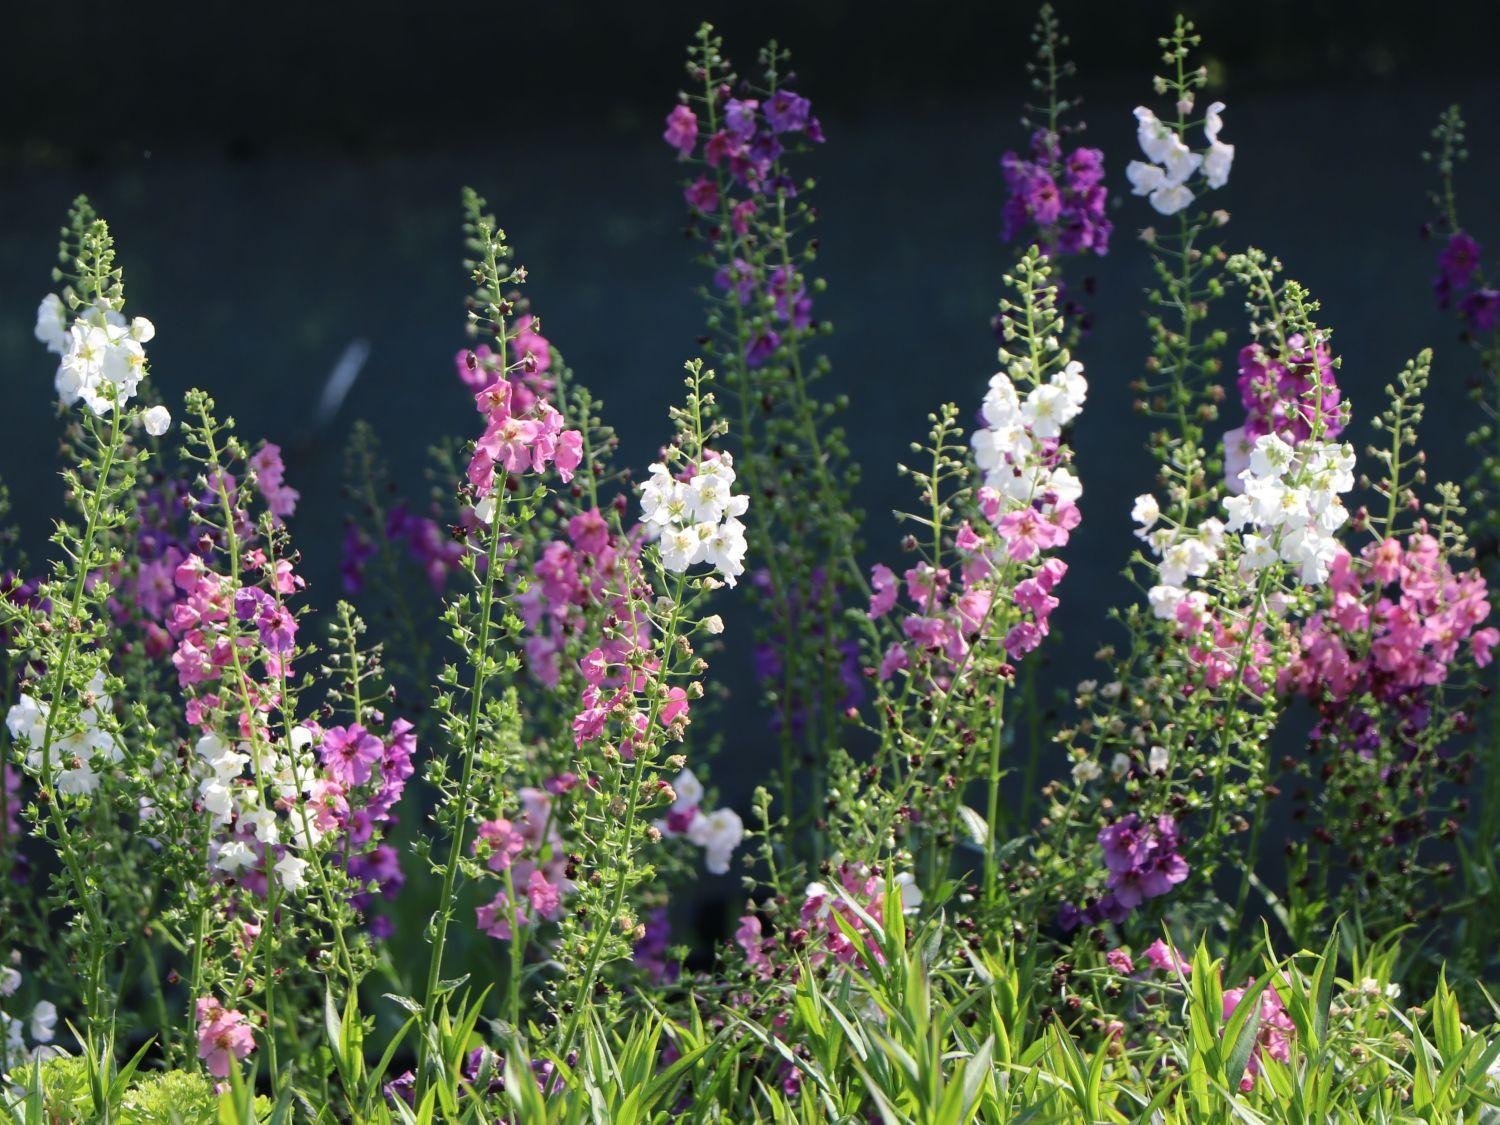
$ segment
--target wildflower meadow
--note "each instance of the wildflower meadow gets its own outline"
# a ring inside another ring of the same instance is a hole
[[[700,273],[701,335],[678,341],[684,364],[650,450],[623,443],[567,348],[588,318],[532,303],[522,230],[472,189],[455,190],[452,319],[431,326],[430,393],[473,407],[467,427],[433,449],[426,480],[393,476],[374,426],[355,425],[345,455],[343,523],[299,520],[299,485],[275,433],[248,433],[216,405],[213,364],[190,373],[203,389],[167,396],[153,379],[152,348],[175,327],[131,299],[135,253],[87,199],[61,200],[58,257],[36,265],[35,347],[6,377],[11,398],[55,401],[56,467],[0,461],[12,494],[62,475],[50,538],[0,537],[0,1106],[20,1123],[541,1122],[1500,1122],[1500,717],[1491,582],[1500,570],[1500,231],[1467,228],[1464,111],[1448,110],[1425,141],[1432,194],[1391,221],[1428,239],[1430,275],[1379,279],[1391,305],[1436,305],[1452,326],[1427,349],[1351,379],[1316,294],[1296,280],[1298,245],[1242,245],[1233,218],[1236,167],[1275,157],[1235,141],[1242,115],[1220,98],[1194,24],[1179,17],[1111,114],[1137,103],[1129,151],[1092,146],[1059,13],[1042,7],[1029,46],[1030,103],[997,128],[995,238],[994,363],[965,375],[965,396],[903,423],[895,537],[859,511],[849,435],[862,401],[827,391],[818,218],[842,203],[813,179],[820,149],[841,144],[784,46],[727,43],[707,24],[689,39],[683,72],[660,75],[662,211],[680,217]],[[1089,545],[1126,573],[1132,595],[1095,623],[1096,660],[1064,663],[1053,616],[1077,588],[1075,545],[1097,476],[1132,476],[1131,535]],[[1137,459],[1101,458],[1077,434],[1097,369],[1123,370],[1152,435]],[[728,697],[759,701],[753,793],[716,788]],[[675,907],[701,879],[732,887],[733,915],[705,939]],[[1106,253],[1150,263],[1145,292],[1110,291],[1090,271]],[[339,551],[338,589],[311,590],[299,547],[325,541]],[[1423,448],[1467,439],[1464,480],[1431,477]],[[1463,398],[1468,434],[1430,431],[1423,415],[1440,398]],[[862,377],[868,394],[912,373],[909,355]],[[1099,334],[1096,313],[1138,309],[1133,335]]]

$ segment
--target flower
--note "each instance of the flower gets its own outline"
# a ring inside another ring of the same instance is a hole
[[[679,104],[673,108],[666,118],[666,129],[662,135],[667,144],[677,150],[680,159],[685,159],[690,156],[696,146],[699,126],[697,117],[687,106]]]
[[[1290,1061],[1290,1038],[1295,1032],[1295,1025],[1285,1010],[1283,1002],[1275,988],[1268,985],[1259,995],[1260,1018],[1256,1041],[1240,1083],[1240,1090],[1247,1091],[1252,1090],[1260,1070],[1262,1058],[1268,1057],[1282,1063]],[[1222,997],[1223,1019],[1227,1022],[1237,1009],[1247,993],[1255,984],[1254,978],[1250,978],[1244,987],[1225,990]]]
[[[643,524],[649,537],[657,539],[660,564],[671,573],[684,573],[699,562],[712,565],[732,588],[743,571],[747,545],[744,526],[739,517],[748,509],[748,498],[731,492],[736,478],[731,454],[707,452],[682,480],[674,477],[663,463],[652,464],[646,480],[638,486]]]
[[[242,1012],[224,1008],[215,998],[199,998],[196,1003],[198,1026],[198,1057],[203,1060],[210,1074],[218,1078],[227,1078],[234,1061],[246,1058],[255,1048],[253,1031]]]
[[[1126,174],[1135,195],[1148,197],[1152,207],[1162,215],[1176,214],[1191,204],[1196,196],[1187,183],[1201,170],[1206,188],[1218,189],[1227,183],[1235,147],[1219,140],[1225,103],[1215,102],[1206,110],[1204,132],[1209,145],[1203,153],[1191,151],[1175,128],[1161,121],[1147,107],[1137,107],[1134,112],[1138,123],[1137,137],[1146,161],[1132,161],[1127,165]]]
[[[154,325],[140,316],[129,322],[105,298],[81,310],[69,324],[61,299],[49,294],[38,309],[35,333],[39,341],[60,358],[53,383],[64,407],[81,400],[99,417],[127,404],[135,393],[145,372],[144,344],[154,337]]]
[[[1189,973],[1191,966],[1175,948],[1159,937],[1145,951],[1146,960],[1157,970],[1181,973]]]
[[[1097,149],[1079,146],[1063,159],[1055,135],[1044,129],[1033,133],[1030,159],[1006,151],[1000,162],[1009,197],[1002,212],[1004,240],[1010,243],[1023,236],[1038,243],[1047,255],[1092,252],[1101,257],[1107,253],[1112,226],[1106,215],[1108,195],[1103,182],[1103,153]]]
[[[161,437],[167,432],[171,424],[171,413],[165,406],[157,405],[149,408],[142,415],[144,429],[149,436],[156,437]]]
[[[1145,900],[1166,894],[1170,888],[1186,879],[1190,868],[1178,852],[1179,837],[1175,819],[1165,814],[1145,822],[1134,812],[1100,830],[1098,840],[1104,856],[1111,905],[1127,912]]]
[[[254,480],[257,489],[265,500],[268,508],[278,522],[293,515],[301,495],[298,491],[284,484],[284,469],[280,446],[267,442],[248,459],[248,464],[255,474]]]
[[[1295,449],[1276,434],[1267,434],[1255,440],[1248,467],[1240,474],[1244,491],[1225,500],[1226,531],[1245,531],[1247,569],[1267,564],[1271,551],[1295,570],[1304,585],[1321,585],[1328,580],[1329,568],[1340,549],[1335,534],[1350,517],[1339,497],[1353,488],[1355,459],[1353,448],[1346,443],[1307,440]]]

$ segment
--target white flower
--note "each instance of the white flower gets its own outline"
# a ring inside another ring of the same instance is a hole
[[[1199,538],[1185,537],[1174,541],[1164,552],[1158,569],[1161,583],[1170,586],[1182,586],[1189,577],[1204,577],[1217,559],[1217,551]]]
[[[7,714],[7,727],[14,741],[34,745],[41,744],[45,739],[45,730],[48,707],[22,692],[17,703],[10,708]]]
[[[1175,619],[1177,609],[1188,593],[1178,585],[1155,585],[1147,592],[1148,602],[1155,618],[1166,620]]]
[[[723,518],[729,495],[729,484],[714,473],[698,473],[689,484],[684,494],[689,518],[696,523],[714,523]]]
[[[713,615],[704,619],[702,623],[705,630],[708,634],[717,636],[723,634],[725,626],[722,618],[718,615]]]
[[[1164,774],[1168,769],[1170,758],[1168,751],[1160,745],[1153,745],[1149,751],[1147,761],[1148,770],[1157,774]]]
[[[280,841],[279,825],[277,817],[274,811],[262,808],[242,816],[242,823],[247,824],[260,842],[268,847],[277,845]]]
[[[157,405],[146,410],[143,415],[143,423],[146,433],[153,437],[161,437],[167,432],[171,424],[171,414],[165,406]]]
[[[725,874],[728,870],[733,851],[742,841],[744,832],[743,823],[738,814],[726,807],[709,814],[696,817],[688,829],[687,836],[691,842],[705,849],[705,867],[711,874]]]
[[[283,887],[289,892],[294,893],[300,890],[305,884],[305,871],[308,863],[288,852],[275,864],[274,869]]]
[[[212,816],[215,825],[227,824],[233,812],[233,793],[229,786],[216,778],[211,778],[199,783],[199,797],[204,810]]]
[[[1222,114],[1225,108],[1224,102],[1214,102],[1208,108],[1205,116],[1204,131],[1210,145],[1204,157],[1203,168],[1208,187],[1215,189],[1222,187],[1227,183],[1234,156],[1234,146],[1220,142],[1218,138],[1222,127]]]
[[[33,1010],[30,1022],[30,1036],[36,1043],[50,1043],[54,1037],[58,1014],[56,1007],[52,1002],[44,1000],[37,1003]]]
[[[1117,752],[1114,756],[1111,763],[1111,774],[1117,780],[1123,778],[1129,771],[1131,764],[1129,757],[1124,752]]]
[[[705,793],[703,786],[691,769],[684,768],[673,782],[673,790],[677,794],[672,806],[674,811],[684,812],[701,804]]]
[[[660,547],[662,565],[669,571],[675,573],[682,573],[702,558],[703,540],[695,527],[674,527],[662,536]]]
[[[896,875],[894,881],[898,889],[902,905],[903,913],[911,914],[916,912],[922,904],[924,896],[916,882],[915,876],[909,872],[903,872]]]
[[[1248,571],[1263,569],[1277,561],[1279,555],[1274,543],[1267,537],[1248,532],[1243,538],[1244,550],[1241,562],[1243,568]]]
[[[1160,510],[1158,502],[1152,494],[1141,494],[1135,500],[1131,512],[1131,519],[1140,526],[1140,530],[1135,534],[1144,539],[1145,533],[1160,519]]]
[[[37,310],[34,333],[37,340],[46,346],[48,351],[59,356],[63,355],[66,349],[68,337],[68,321],[67,312],[64,304],[58,295],[49,293],[42,300]]]
[[[5,998],[14,995],[22,983],[22,974],[12,966],[6,966],[0,969],[0,998]]]
[[[1081,785],[1097,779],[1102,775],[1102,771],[1098,763],[1091,759],[1084,759],[1074,764],[1071,771],[1071,775],[1075,783]]]
[[[1257,477],[1282,477],[1292,465],[1294,454],[1293,447],[1276,434],[1269,434],[1258,437],[1252,448],[1248,471]]]
[[[738,519],[729,518],[711,530],[703,540],[701,549],[702,559],[715,567],[730,587],[736,586],[737,578],[746,570],[743,562],[747,549],[744,526]]]
[[[248,868],[255,864],[256,856],[254,851],[246,842],[239,840],[231,840],[220,845],[215,862],[215,868],[233,874]]]

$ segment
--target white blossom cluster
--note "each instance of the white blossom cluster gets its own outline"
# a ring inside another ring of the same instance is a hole
[[[64,301],[56,294],[47,294],[38,308],[34,336],[60,358],[55,377],[55,388],[62,404],[69,407],[81,399],[99,417],[126,405],[135,394],[145,373],[144,345],[154,337],[155,327],[144,316],[128,321],[103,299],[80,310],[70,321]],[[157,408],[147,425],[165,432],[165,408]]]
[[[692,813],[684,834],[692,844],[705,850],[705,867],[713,875],[727,874],[732,855],[743,839],[744,829],[742,818],[727,806],[706,814],[700,807],[705,794],[704,786],[690,769],[683,769],[672,783],[676,796],[670,810],[680,816]],[[667,821],[657,821],[657,830],[670,831]]]
[[[1009,371],[1001,371],[992,377],[980,411],[983,425],[970,436],[976,464],[985,475],[985,484],[1016,504],[1025,505],[1050,492],[1055,505],[1077,503],[1083,487],[1074,473],[1064,465],[1049,464],[1041,444],[1055,439],[1080,414],[1088,392],[1081,362],[1069,361],[1046,382],[1032,387],[1023,400],[1016,389],[1016,380],[1025,376],[1026,362],[1018,359]]]
[[[1203,520],[1195,531],[1157,525],[1160,519],[1160,506],[1153,495],[1144,494],[1136,498],[1131,514],[1138,527],[1136,533],[1157,557],[1157,583],[1148,590],[1148,601],[1154,615],[1159,619],[1170,620],[1174,618],[1181,603],[1190,596],[1187,587],[1190,579],[1205,577],[1222,556],[1226,527],[1222,521],[1211,517]]]
[[[317,844],[324,834],[317,826],[315,814],[306,808],[305,799],[316,794],[319,776],[310,752],[314,736],[306,726],[293,727],[290,741],[295,758],[278,750],[263,750],[261,763],[269,790],[266,795],[273,807],[264,805],[260,787],[241,775],[252,760],[246,743],[236,747],[212,733],[202,736],[194,746],[199,772],[198,799],[216,829],[235,823],[267,849],[287,844],[276,808],[288,809],[287,822],[291,838],[302,850]],[[212,865],[233,876],[257,864],[258,853],[249,841],[237,835],[216,844]],[[295,893],[304,887],[307,862],[288,849],[273,867],[285,890]]]
[[[1261,569],[1280,559],[1296,569],[1303,585],[1319,585],[1325,582],[1340,545],[1334,535],[1350,517],[1339,496],[1354,488],[1355,453],[1348,443],[1308,440],[1294,447],[1275,434],[1258,437],[1251,452],[1249,466],[1239,475],[1245,490],[1225,500],[1229,531],[1244,531],[1243,566],[1248,570]]]
[[[50,749],[47,745],[47,726],[51,710],[48,704],[23,693],[7,713],[6,725],[15,744],[26,748],[25,766],[34,776],[43,777],[44,757],[50,758],[52,784],[61,795],[76,796],[88,794],[98,789],[103,771],[122,760],[123,754],[117,738],[102,725],[101,718],[111,710],[111,701],[105,693],[103,672],[96,672],[87,689],[86,704],[79,713],[77,725],[70,731],[53,730]]]
[[[1242,491],[1226,499],[1227,522],[1208,517],[1192,532],[1159,524],[1160,504],[1149,493],[1137,497],[1131,515],[1138,526],[1137,534],[1157,557],[1157,583],[1148,590],[1148,601],[1156,618],[1171,620],[1184,600],[1196,597],[1187,590],[1189,579],[1205,577],[1222,555],[1226,533],[1242,532],[1241,569],[1248,574],[1281,560],[1295,569],[1303,585],[1324,584],[1340,545],[1335,535],[1350,516],[1340,497],[1354,486],[1355,454],[1349,444],[1309,440],[1294,447],[1275,434],[1258,437],[1250,452],[1248,467],[1239,474]]]
[[[1152,207],[1162,215],[1172,215],[1189,206],[1196,196],[1187,183],[1201,171],[1206,188],[1218,189],[1227,183],[1234,155],[1234,146],[1220,141],[1224,102],[1214,102],[1207,109],[1202,127],[1209,146],[1202,152],[1192,151],[1171,126],[1161,121],[1147,107],[1137,107],[1134,112],[1138,122],[1138,140],[1147,161],[1131,161],[1125,170],[1134,194],[1148,196]]]
[[[700,562],[712,565],[732,588],[743,571],[747,547],[744,526],[739,518],[747,511],[748,498],[731,492],[736,478],[731,455],[722,452],[715,457],[704,457],[697,465],[690,481],[677,480],[663,463],[652,464],[648,478],[640,487],[643,522],[651,538],[659,542],[662,565],[670,572],[681,573]]]

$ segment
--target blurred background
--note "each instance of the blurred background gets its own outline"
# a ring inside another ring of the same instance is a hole
[[[897,558],[892,508],[908,502],[894,467],[940,401],[976,404],[995,363],[989,320],[1014,251],[1000,242],[1001,152],[1027,143],[1019,122],[1035,7],[1029,3],[880,4],[867,2],[594,4],[561,0],[531,7],[327,1],[305,5],[12,5],[0,54],[0,365],[7,388],[0,411],[0,464],[28,540],[39,544],[59,500],[50,359],[30,335],[68,201],[86,191],[116,232],[132,310],[155,320],[152,369],[170,405],[191,385],[209,389],[247,437],[279,441],[303,503],[292,525],[319,606],[338,597],[341,455],[355,417],[373,422],[399,480],[419,495],[429,444],[473,427],[472,407],[453,377],[452,353],[465,341],[458,199],[463,183],[486,195],[530,272],[529,292],[552,341],[605,402],[627,463],[643,467],[667,432],[665,411],[702,329],[695,289],[706,280],[684,231],[677,165],[659,135],[682,78],[683,49],[702,18],[714,19],[742,72],[768,37],[785,44],[829,139],[803,166],[819,178],[824,293],[815,312],[833,322],[831,386],[854,396],[846,423],[861,464],[871,558]],[[1422,345],[1438,349],[1426,440],[1437,475],[1463,477],[1470,355],[1429,296],[1435,246],[1420,239],[1434,177],[1419,156],[1443,107],[1464,103],[1473,157],[1460,173],[1464,225],[1500,244],[1500,8],[1491,3],[1401,4],[1219,1],[1184,5],[1199,27],[1237,157],[1230,185],[1212,201],[1232,213],[1224,245],[1265,247],[1320,298],[1357,420],[1379,411],[1379,390]],[[1130,498],[1152,483],[1128,389],[1148,349],[1140,301],[1150,263],[1135,233],[1155,215],[1125,192],[1124,164],[1136,155],[1131,107],[1146,101],[1173,4],[1059,3],[1091,143],[1105,149],[1117,228],[1109,257],[1093,262],[1095,327],[1082,352],[1092,389],[1076,438],[1085,522],[1071,545],[1054,661],[1073,678],[1096,673],[1089,654],[1111,634],[1104,610],[1124,597]],[[735,690],[715,780],[739,809],[776,754],[749,685],[749,624],[742,599],[726,609],[731,631],[714,675]],[[332,419],[312,420],[329,371],[357,340],[369,351],[351,395]]]

